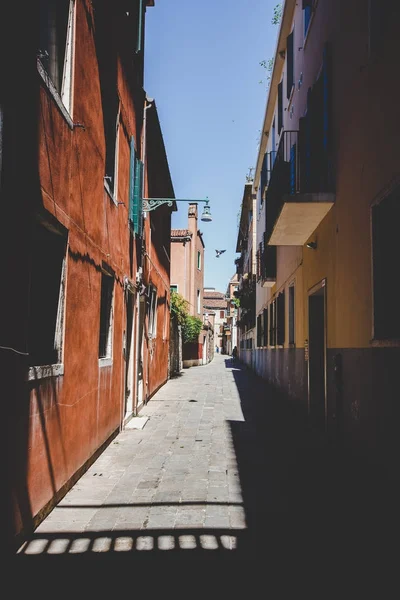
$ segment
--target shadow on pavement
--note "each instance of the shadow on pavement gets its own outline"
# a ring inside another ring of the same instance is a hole
[[[243,502],[236,505],[244,507],[247,528],[186,526],[181,528],[167,527],[147,529],[119,529],[77,532],[36,531],[15,557],[19,565],[86,563],[93,560],[100,563],[121,564],[138,560],[154,562],[172,559],[195,559],[264,560],[266,565],[308,564],[311,570],[317,564],[339,559],[350,564],[364,552],[377,555],[398,542],[398,491],[378,474],[331,445],[308,426],[307,420],[264,381],[256,376],[237,360],[225,359],[226,368],[231,369],[240,397],[243,420],[229,421],[240,480]],[[195,502],[207,506],[208,502]]]
[[[399,534],[399,491],[398,482],[387,480],[379,471],[357,459],[342,448],[329,442],[309,426],[305,415],[298,412],[292,404],[279,394],[264,380],[257,376],[237,360],[225,360],[225,367],[231,369],[239,392],[244,422],[230,422],[239,471],[244,503],[252,548],[259,558],[280,555],[281,559],[306,560],[346,559],[356,561],[360,552],[381,556],[391,548]]]

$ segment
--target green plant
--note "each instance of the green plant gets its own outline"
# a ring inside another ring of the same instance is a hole
[[[175,319],[179,325],[183,325],[188,315],[188,310],[189,306],[187,301],[178,293],[172,290],[170,298],[171,317]]]
[[[237,308],[241,307],[240,306],[240,299],[235,297],[231,299],[231,303]]]
[[[267,91],[268,90],[270,83],[274,62],[274,58],[269,58],[268,60],[264,60],[260,61],[259,65],[267,70],[266,82]],[[282,17],[282,3],[278,3],[273,10],[273,16],[271,22],[274,25],[279,25],[281,21]],[[263,83],[263,80],[260,80],[259,83]]]
[[[196,341],[199,335],[203,325],[202,320],[197,317],[187,315],[185,321],[182,326],[182,334],[183,342],[186,343]]]
[[[189,303],[178,293],[173,291],[170,298],[171,316],[182,328],[182,338],[184,343],[196,341],[199,335],[203,325],[202,321],[197,317],[189,315]]]
[[[271,22],[273,25],[277,25],[280,24],[282,17],[282,3],[279,3],[274,7],[273,12],[273,16]]]

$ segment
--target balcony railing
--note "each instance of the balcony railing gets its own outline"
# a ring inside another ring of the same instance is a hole
[[[274,245],[303,245],[308,238],[331,207],[334,200],[334,191],[333,176],[325,141],[322,135],[305,124],[304,119],[300,119],[300,131],[283,131],[277,153],[272,166],[271,175],[266,192],[266,225],[267,243]]]
[[[260,272],[262,284],[263,287],[271,287],[276,284],[277,266],[277,257],[276,246],[272,246],[264,243],[262,249],[260,261]]]

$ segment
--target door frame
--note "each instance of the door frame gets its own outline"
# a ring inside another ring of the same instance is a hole
[[[136,291],[133,287],[127,286],[125,300],[125,331],[124,346],[123,344],[125,370],[124,375],[124,400],[123,423],[126,424],[134,416],[136,399],[135,395],[135,352],[136,334],[135,317]],[[130,391],[132,411],[127,412],[128,404],[128,399],[126,395],[129,377],[130,378],[131,387]],[[131,320],[130,324],[131,328],[130,338],[130,348],[128,348],[128,334],[129,304],[131,307]]]
[[[308,300],[307,304],[308,314],[308,346],[310,346],[310,301],[309,303],[310,296],[312,296],[322,289],[324,290],[323,296],[324,320],[324,358],[323,362],[324,366],[323,368],[324,376],[324,431],[327,431],[328,410],[327,393],[327,278],[324,278],[315,285],[308,289]],[[307,393],[308,413],[309,419],[311,416],[311,407],[310,384],[310,360],[308,357],[307,374]]]

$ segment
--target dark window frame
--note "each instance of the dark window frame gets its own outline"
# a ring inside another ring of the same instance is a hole
[[[373,303],[372,319],[373,325],[373,340],[400,342],[400,287],[389,286],[393,272],[393,259],[398,252],[397,229],[400,216],[400,185],[397,185],[372,204],[370,216],[371,222],[372,283]]]
[[[29,366],[34,367],[61,364],[63,360],[63,351],[66,271],[68,231],[51,217],[48,219],[37,218],[35,222],[32,237],[29,297],[28,342],[29,358]]]
[[[103,263],[101,271],[100,303],[99,320],[99,337],[98,356],[99,360],[106,359],[112,359],[113,347],[113,322],[114,300],[114,289],[115,279],[113,271],[107,264]]]

